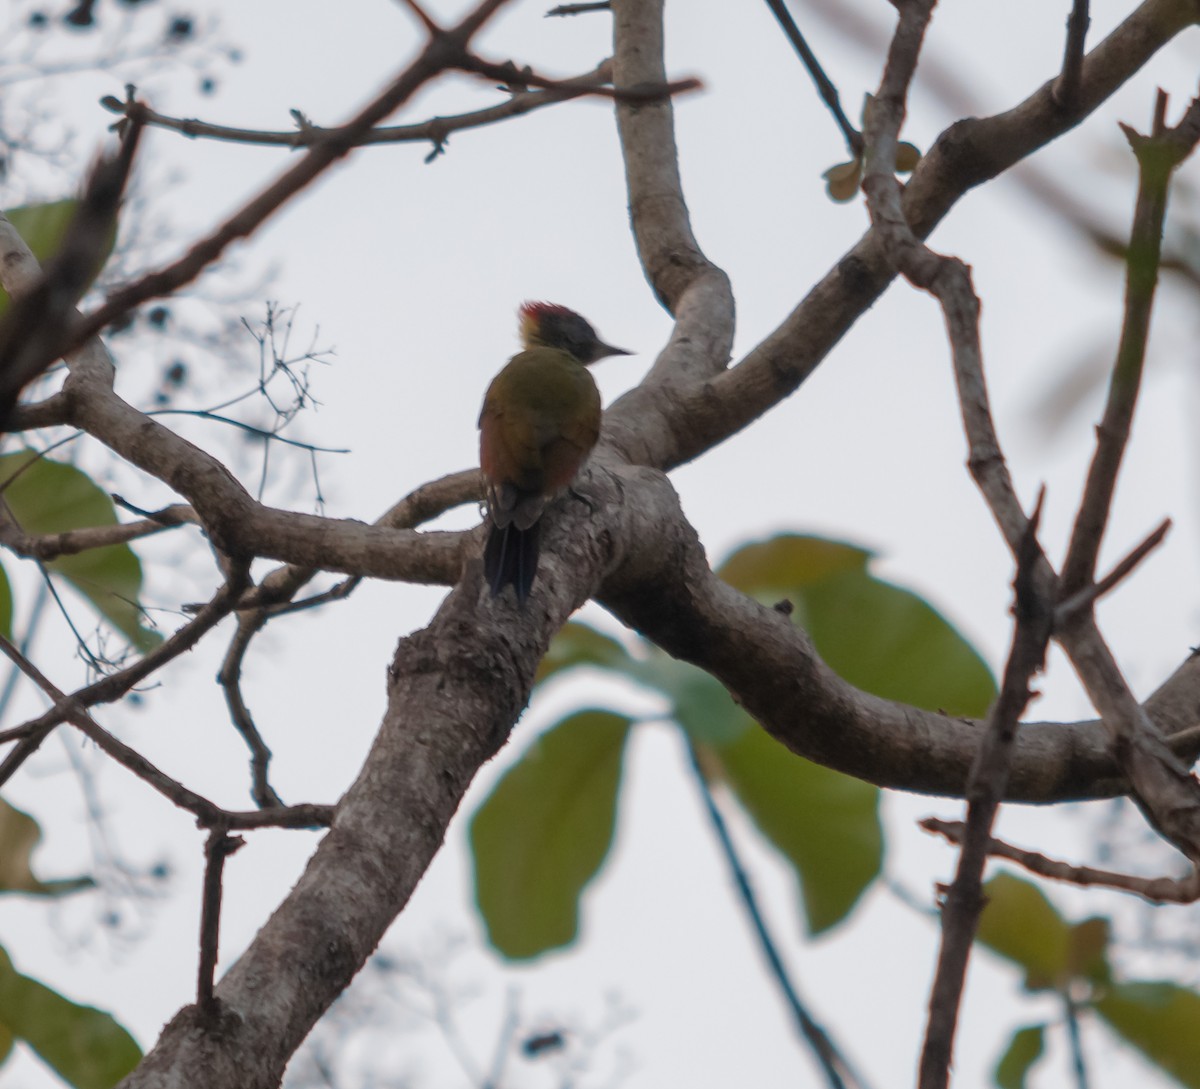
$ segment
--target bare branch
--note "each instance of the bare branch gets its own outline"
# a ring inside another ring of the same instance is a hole
[[[54,706],[41,716],[22,726],[19,741],[0,763],[0,786],[7,781],[22,763],[37,750],[56,725],[69,720],[85,731],[86,716],[76,714],[85,708],[120,699],[139,683],[158,669],[191,648],[210,630],[233,609],[244,584],[245,572],[243,568],[192,619],[157,647],[130,666],[104,677],[69,696],[56,695]],[[50,682],[31,672],[30,677],[43,687]]]
[[[647,379],[653,384],[668,376],[705,376],[718,372],[728,359],[733,333],[733,302],[727,276],[706,258],[694,236],[680,178],[671,99],[666,97],[639,105],[618,99],[617,122],[624,157],[632,227],[642,266],[658,301],[677,319],[677,329],[672,341]],[[664,84],[662,0],[640,3],[620,3],[614,10],[614,84],[620,90]],[[669,357],[672,371],[659,370]],[[688,345],[686,356],[679,348]]]
[[[1053,94],[1056,101],[1066,112],[1073,110],[1077,101],[1087,32],[1090,26],[1089,0],[1074,0],[1072,11],[1068,18],[1062,70],[1053,88]]]
[[[251,753],[252,798],[259,807],[265,809],[281,806],[283,802],[270,784],[268,775],[271,752],[263,740],[243,699],[240,684],[242,662],[254,636],[267,621],[266,610],[259,609],[252,612],[241,613],[238,618],[238,627],[227,651],[217,678],[224,691],[232,722],[245,741]]]
[[[490,61],[467,53],[457,66],[461,69],[501,83],[516,93],[524,93],[530,86],[552,91],[561,91],[572,86],[577,81],[563,81],[539,75],[527,66],[519,68],[511,61],[500,63]],[[572,97],[585,94],[634,105],[642,105],[701,89],[703,85],[695,76],[682,79],[619,87],[609,87],[598,81],[585,88],[576,88]]]
[[[995,838],[988,840],[987,849],[989,855],[1015,862],[1037,876],[1085,887],[1100,887],[1133,893],[1153,903],[1192,903],[1200,899],[1200,871],[1194,871],[1181,880],[1162,877],[1148,878],[1072,864],[1050,858],[1042,854],[1017,847]],[[919,822],[919,826],[929,832],[941,835],[952,843],[961,844],[965,827],[962,822],[928,818]]]
[[[1056,628],[1068,626],[1076,615],[1091,608],[1095,601],[1107,594],[1128,577],[1147,555],[1161,544],[1173,524],[1170,519],[1165,519],[1155,530],[1114,567],[1108,575],[1063,601],[1056,609]]]
[[[17,555],[46,562],[65,555],[72,555],[98,548],[126,543],[186,524],[195,524],[197,520],[191,508],[184,505],[171,505],[152,519],[144,519],[137,522],[90,527],[42,535],[25,533],[6,515],[0,515],[0,543]]]
[[[205,846],[205,873],[203,887],[199,950],[197,1004],[202,1016],[211,1020],[217,1012],[213,991],[214,977],[218,954],[220,915],[223,888],[222,879],[225,860],[246,844],[244,838],[229,835],[225,828],[218,826],[211,830]]]
[[[1145,352],[1158,276],[1162,237],[1171,173],[1191,153],[1200,137],[1200,99],[1194,100],[1178,127],[1165,131],[1161,119],[1165,110],[1165,97],[1160,90],[1154,132],[1147,138],[1125,129],[1139,164],[1139,189],[1127,257],[1127,278],[1123,326],[1103,417],[1097,429],[1097,442],[1063,568],[1062,593],[1075,595],[1092,581],[1140,388]]]
[[[765,0],[814,83],[822,100],[833,116],[846,142],[848,150],[852,157],[859,157],[864,147],[862,134],[851,124],[842,109],[837,89],[825,72],[797,26],[784,0]]]
[[[602,11],[612,11],[611,0],[593,0],[590,2],[574,3],[559,5],[547,11],[546,17],[571,16]]]
[[[1000,691],[990,711],[984,735],[967,786],[968,813],[955,877],[941,904],[942,938],[929,1005],[929,1016],[919,1069],[918,1089],[942,1089],[948,1085],[960,1004],[970,953],[983,906],[982,877],[993,823],[1007,784],[1019,720],[1032,696],[1030,681],[1042,669],[1053,623],[1053,602],[1044,596],[1036,571],[1041,552],[1036,540],[1044,491],[1029,521],[1026,540],[1022,544],[1014,581],[1016,625]]]
[[[606,60],[590,72],[571,79],[555,81],[553,87],[514,94],[505,101],[494,106],[453,116],[437,117],[416,124],[371,128],[359,136],[355,146],[429,141],[440,147],[452,133],[485,126],[589,94],[611,80],[611,61]],[[295,148],[311,147],[338,130],[314,125],[302,114],[294,112],[298,127],[291,130],[254,130],[221,125],[196,119],[172,117],[158,112],[135,100],[122,101],[109,95],[100,101],[104,108],[127,117],[136,116],[146,125],[178,132],[189,137],[255,145]]]
[[[720,374],[725,359],[720,342],[704,338],[697,343],[682,335],[665,350],[657,366],[667,368],[674,355],[707,360],[711,380],[669,394],[648,384],[623,397],[606,415],[606,434],[636,461],[667,470],[690,460],[740,430],[796,390],[889,284],[895,273],[884,256],[879,232],[873,228],[848,252],[775,331],[733,368]],[[1012,109],[992,117],[963,119],[946,130],[924,156],[905,187],[901,208],[916,237],[925,238],[966,191],[1000,174],[1079,123],[1106,100],[1169,41],[1196,21],[1194,4],[1170,0],[1147,0],[1084,58],[1077,111],[1068,117],[1057,107],[1048,84]],[[648,259],[645,238],[659,245],[676,236],[657,223],[674,205],[675,188],[651,173],[643,190],[631,186],[631,208],[645,267],[657,290],[658,260],[687,284],[701,273],[688,249],[663,247],[660,258]],[[628,172],[641,165],[623,132]],[[648,134],[652,155],[657,153],[665,136]],[[654,211],[648,231],[638,230],[639,216]],[[725,316],[714,304],[701,310]],[[645,33],[639,22],[631,30]]]
[[[960,797],[983,735],[982,723],[892,703],[855,690],[823,663],[805,632],[780,613],[743,597],[711,572],[703,548],[678,508],[678,498],[665,476],[629,469],[620,480],[626,503],[609,534],[618,541],[637,541],[637,549],[621,546],[597,598],[616,618],[673,656],[692,663],[719,679],[751,716],[793,752],[879,786]],[[1106,732],[1089,723],[1025,723],[1018,732],[1005,800],[1032,802],[1124,794],[1130,783],[1120,772]],[[1185,659],[1173,678],[1147,701],[1145,711],[1169,738],[1188,731],[1180,756],[1187,761],[1200,752],[1200,736],[1193,732],[1200,695],[1200,657]],[[570,541],[569,564],[585,565],[591,552],[583,541],[596,517],[586,519],[565,508],[558,521]],[[592,479],[588,491],[598,492],[598,480]]]

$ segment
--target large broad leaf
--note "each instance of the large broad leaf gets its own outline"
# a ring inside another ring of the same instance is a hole
[[[794,606],[796,620],[809,632],[821,657],[847,681],[878,696],[954,715],[984,716],[996,692],[994,679],[979,654],[949,623],[917,595],[869,575],[870,552],[845,544],[809,536],[783,535],[740,549],[717,571],[728,583],[763,600],[788,599]]]
[[[979,923],[978,940],[1000,955],[1022,967],[1025,972],[1025,985],[1029,990],[1066,989],[1073,981],[1082,980],[1092,984],[1106,984],[1111,977],[1106,955],[1109,939],[1109,925],[1106,919],[1091,918],[1077,924],[1069,924],[1035,885],[1008,873],[999,873],[984,885],[985,906]]]
[[[17,892],[50,896],[60,895],[94,885],[93,879],[86,877],[43,882],[34,875],[31,866],[32,853],[41,838],[41,829],[34,819],[0,799],[0,893]]]
[[[76,467],[39,457],[34,452],[26,450],[0,457],[0,493],[23,531],[35,534],[46,534],[84,527],[110,525],[118,522],[111,498]],[[65,577],[100,613],[138,649],[144,652],[156,646],[163,637],[142,625],[143,613],[138,601],[142,580],[141,565],[132,550],[122,543],[58,558],[46,564],[47,569]]]
[[[1025,1089],[1027,1073],[1041,1057],[1044,1050],[1044,1025],[1036,1025],[1023,1028],[1015,1032],[1004,1054],[999,1061],[994,1072],[995,1084],[1001,1089]]]
[[[78,200],[66,199],[55,202],[17,207],[7,210],[6,215],[40,263],[44,265],[58,250],[78,206]],[[115,222],[102,258],[96,270],[97,275],[115,244],[116,228]],[[5,292],[0,291],[0,319],[4,315],[11,301]]]
[[[1094,1002],[1094,1008],[1113,1030],[1151,1061],[1190,1089],[1200,1089],[1200,994],[1169,982],[1135,982],[1115,985],[1102,997]]]
[[[585,886],[599,868],[611,846],[624,749],[631,719],[599,710],[573,714],[539,737],[505,775],[471,820],[470,833],[477,901],[492,945],[508,958],[528,958],[574,941],[578,930],[579,900]]]
[[[0,1028],[11,1037],[23,1041],[70,1085],[78,1089],[109,1089],[132,1070],[141,1059],[141,1052],[131,1035],[109,1015],[93,1008],[75,1004],[44,985],[18,973],[4,950],[0,949]]]
[[[798,875],[809,930],[816,935],[843,920],[882,869],[883,837],[878,811],[880,791],[873,786],[797,757],[756,725],[731,744],[715,749],[712,756],[719,762],[733,791],[764,835],[787,857]]]

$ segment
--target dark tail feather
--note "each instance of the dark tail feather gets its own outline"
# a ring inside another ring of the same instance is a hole
[[[540,522],[535,522],[530,528],[521,530],[511,523],[503,528],[493,526],[490,531],[484,553],[485,576],[494,596],[498,596],[507,584],[514,587],[519,605],[523,606],[529,596],[538,565]]]

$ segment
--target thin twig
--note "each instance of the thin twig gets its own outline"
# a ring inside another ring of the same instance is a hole
[[[256,805],[265,810],[284,804],[269,782],[269,767],[272,754],[257,728],[243,698],[240,684],[242,663],[253,637],[266,623],[267,615],[264,609],[239,614],[237,631],[230,643],[217,678],[223,689],[232,722],[243,738],[251,754],[252,797]]]
[[[185,524],[196,522],[195,516],[190,507],[176,505],[161,517],[129,523],[121,523],[68,530],[59,533],[33,534],[24,532],[7,517],[0,517],[0,544],[19,556],[48,562],[63,556],[74,555],[94,549],[124,544]]]
[[[1200,900],[1200,874],[1194,872],[1180,880],[1163,877],[1149,878],[1073,864],[1051,858],[1043,854],[1017,847],[999,839],[991,838],[986,845],[989,856],[1010,860],[1037,876],[1083,887],[1098,887],[1135,894],[1153,903],[1189,904]],[[918,825],[927,832],[940,835],[955,844],[962,844],[966,825],[960,821],[945,821],[938,818],[925,818]]]
[[[228,811],[169,776],[146,758],[103,728],[85,711],[80,692],[69,696],[58,688],[17,648],[4,636],[0,634],[0,650],[55,703],[50,711],[59,713],[59,721],[68,721],[77,728],[105,754],[132,772],[177,806],[192,814],[202,827],[246,830],[268,827],[293,828],[315,828],[328,826],[332,821],[333,807],[311,803],[256,813]]]
[[[546,12],[546,17],[554,17],[571,16],[588,13],[612,10],[611,0],[592,0],[592,2],[571,3],[556,6]]]
[[[1027,539],[1020,553],[1014,584],[1015,629],[1000,691],[992,706],[967,786],[968,813],[955,877],[942,902],[942,939],[929,1005],[930,1012],[919,1068],[918,1089],[943,1089],[948,1084],[961,999],[969,957],[983,903],[982,878],[991,831],[1007,782],[1019,719],[1032,696],[1030,681],[1043,667],[1053,621],[1053,603],[1042,595],[1035,572],[1041,552],[1036,541],[1044,491],[1030,517]]]
[[[432,38],[444,33],[443,28],[432,19],[417,0],[402,0],[403,4],[413,13]]]
[[[589,94],[596,87],[611,80],[611,61],[606,60],[590,72],[560,82],[557,87],[515,94],[497,105],[457,115],[437,117],[416,124],[372,127],[357,138],[356,146],[428,141],[440,148],[452,133],[482,127]],[[181,133],[189,137],[260,146],[277,146],[291,148],[311,147],[337,130],[315,125],[297,111],[292,112],[298,126],[291,130],[255,130],[221,125],[191,118],[179,118],[160,113],[137,101],[122,101],[110,96],[100,102],[107,110],[127,116],[134,112],[147,125]]]
[[[1072,1060],[1076,1089],[1087,1089],[1089,1085],[1080,1031],[1079,1014],[1080,1008],[1068,991],[1061,994],[1064,1011],[1064,1016]]]
[[[899,184],[894,172],[898,133],[904,119],[907,91],[915,70],[917,57],[934,4],[932,0],[917,0],[905,6],[890,49],[884,75],[868,116],[864,185],[870,213],[888,259],[913,285],[933,293],[943,308],[952,351],[955,377],[969,446],[968,466],[1014,556],[1026,538],[1027,519],[1019,502],[992,419],[979,339],[979,301],[973,289],[970,269],[959,260],[937,254],[917,238],[903,214]]]
[[[246,581],[245,568],[241,567],[213,598],[186,624],[138,661],[79,690],[22,727],[21,739],[0,763],[0,787],[36,751],[55,726],[66,720],[71,709],[75,707],[85,708],[118,699],[156,670],[191,648],[210,630],[233,609]]]
[[[1076,614],[1091,607],[1097,600],[1111,591],[1133,571],[1148,554],[1161,544],[1173,524],[1168,517],[1155,530],[1114,567],[1108,575],[1064,601],[1056,609],[1055,628],[1066,626]]]
[[[486,60],[474,54],[465,53],[455,66],[463,71],[472,73],[522,91],[529,87],[535,87],[550,91],[560,91],[570,87],[570,81],[557,80],[539,75],[527,67],[519,68],[511,62],[498,63]],[[628,104],[644,104],[660,101],[703,89],[703,82],[694,76],[658,84],[617,88],[597,84],[580,93]]]
[[[865,1082],[854,1071],[824,1028],[818,1024],[801,999],[784,963],[777,944],[770,932],[744,866],[711,790],[694,745],[686,742],[693,775],[711,824],[761,948],[767,958],[771,974],[783,995],[803,1040],[812,1051],[831,1089],[844,1089],[848,1086],[865,1086]]]
[[[1161,248],[1161,235],[1171,175],[1200,142],[1200,97],[1192,101],[1178,125],[1166,127],[1166,95],[1158,93],[1150,136],[1143,136],[1123,126],[1139,165],[1139,189],[1128,257],[1125,321],[1094,455],[1076,517],[1063,574],[1063,596],[1073,596],[1091,584],[1100,542],[1108,521],[1113,494],[1138,395]],[[1089,608],[1076,614],[1057,636],[1109,733],[1119,765],[1131,786],[1133,798],[1151,825],[1188,858],[1194,867],[1200,867],[1200,786],[1133,695]]]
[[[1125,126],[1125,132],[1139,164],[1139,188],[1128,250],[1124,318],[1105,409],[1097,431],[1097,442],[1062,570],[1062,594],[1075,595],[1092,581],[1099,549],[1107,524],[1120,467],[1128,440],[1141,383],[1152,308],[1157,285],[1163,227],[1171,173],[1192,151],[1200,134],[1200,99],[1194,101],[1177,129],[1165,131],[1162,120],[1166,97],[1160,90],[1152,135],[1144,137]]]
[[[1086,36],[1090,25],[1089,0],[1074,0],[1072,11],[1067,21],[1067,31],[1061,72],[1053,87],[1053,100],[1068,113],[1077,107],[1085,50]]]
[[[246,844],[244,837],[230,836],[224,827],[215,827],[210,831],[205,848],[206,863],[203,889],[199,949],[197,1003],[204,1017],[212,1017],[217,1010],[213,991],[215,971],[218,955],[220,916],[223,887],[222,879],[225,860]]]
[[[864,147],[863,136],[848,119],[842,109],[837,89],[825,72],[801,33],[784,0],[765,0],[814,83],[822,100],[833,116],[845,140],[852,157],[857,158],[862,154]]]

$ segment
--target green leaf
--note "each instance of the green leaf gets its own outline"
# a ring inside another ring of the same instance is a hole
[[[563,626],[553,639],[547,653],[539,665],[534,684],[539,684],[558,673],[575,667],[588,665],[620,671],[628,667],[632,660],[619,642],[587,625],[579,622],[569,622]]]
[[[61,895],[94,885],[94,881],[89,877],[43,882],[34,875],[31,866],[32,853],[41,838],[41,829],[34,819],[0,799],[0,892],[18,892],[49,896]]]
[[[22,1040],[69,1084],[77,1089],[109,1089],[136,1067],[141,1058],[140,1050],[130,1034],[109,1015],[93,1008],[75,1004],[44,985],[18,973],[4,950],[0,949],[0,1026],[13,1037]]]
[[[624,750],[631,719],[602,711],[585,711],[570,715],[539,737],[501,779],[471,820],[469,835],[473,857],[476,897],[492,945],[506,957],[523,960],[574,942],[578,928],[579,900],[584,888],[599,869],[611,847]]]
[[[42,266],[55,255],[61,245],[79,202],[73,198],[59,201],[18,207],[7,210],[5,214]],[[97,275],[114,246],[116,238],[116,227],[114,223],[102,260],[95,271]],[[8,295],[0,290],[0,319],[5,314],[10,301]]]
[[[739,550],[717,572],[734,586],[767,602],[786,596],[795,605],[795,619],[806,628],[822,658],[849,683],[878,696],[953,715],[984,716],[996,692],[995,682],[983,659],[951,625],[917,595],[872,577],[866,569],[872,554],[854,546],[812,537],[783,535]]]
[[[735,741],[748,731],[757,727],[753,720],[737,705],[721,683],[695,666],[679,661],[652,646],[646,660],[634,662],[631,671],[633,678],[665,696],[670,702],[670,717],[684,728],[692,740],[713,745],[723,745]]]
[[[882,869],[883,837],[878,811],[880,792],[876,787],[820,766],[795,755],[756,725],[733,743],[712,753],[722,766],[730,786],[759,829],[792,864],[799,879],[809,931],[816,935],[842,921]]]
[[[978,940],[1000,955],[1022,967],[1026,972],[1025,987],[1030,990],[1052,989],[1063,985],[1068,977],[1071,939],[1069,926],[1042,892],[1035,885],[1007,873],[999,873],[984,885],[985,904],[978,929]]]
[[[1033,1025],[1021,1029],[1014,1033],[1008,1047],[995,1068],[994,1079],[999,1089],[1025,1089],[1025,1082],[1028,1072],[1041,1057],[1044,1050],[1044,1033],[1045,1025]]]
[[[0,566],[0,631],[11,640],[12,636],[13,597],[6,571]]]
[[[1107,953],[1111,936],[1111,923],[1107,918],[1093,917],[1069,927],[1066,972],[1072,979],[1085,979],[1095,984],[1103,985],[1111,982],[1111,971],[1107,958]]]
[[[1200,995],[1170,982],[1138,982],[1114,985],[1107,994],[1094,1002],[1094,1009],[1114,1031],[1151,1061],[1190,1089],[1198,1089],[1200,1083]]]
[[[76,467],[39,457],[32,451],[25,450],[0,457],[0,490],[20,528],[31,534],[49,534],[71,529],[116,524],[117,518],[111,498]],[[143,612],[138,602],[142,579],[140,562],[128,545],[120,544],[61,557],[46,564],[47,569],[64,577],[91,602],[98,612],[143,653],[162,642],[162,635],[142,626]]]

